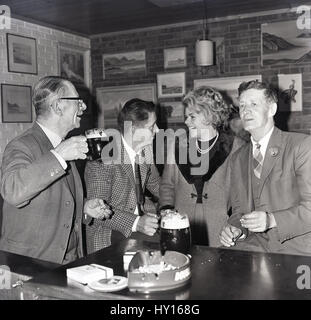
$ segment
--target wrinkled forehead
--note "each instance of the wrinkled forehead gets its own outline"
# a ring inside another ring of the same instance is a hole
[[[78,96],[78,94],[74,86],[71,82],[67,81],[64,81],[62,88],[59,92],[59,96],[62,97],[74,97]]]
[[[265,97],[264,90],[255,89],[251,88],[253,89],[249,89],[242,92],[239,97],[239,101],[246,101],[261,100],[265,99]]]

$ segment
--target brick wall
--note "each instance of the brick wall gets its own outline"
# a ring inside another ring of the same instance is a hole
[[[12,19],[11,30],[0,30],[0,83],[6,83],[20,85],[28,85],[33,86],[42,76],[58,74],[57,51],[57,46],[58,42],[65,43],[82,47],[90,48],[90,40],[87,38],[45,27],[15,19]],[[16,34],[36,38],[37,42],[38,75],[12,73],[8,72],[7,59],[6,33]],[[27,123],[2,123],[1,112],[0,113],[0,163],[1,165],[3,151],[6,145],[9,141],[30,127],[33,124]],[[35,118],[33,114],[33,119]]]
[[[187,90],[193,87],[193,79],[261,74],[264,81],[268,81],[277,85],[277,74],[302,73],[303,91],[303,111],[289,114],[283,114],[283,124],[288,123],[288,129],[292,131],[310,133],[311,125],[311,63],[287,64],[280,66],[261,66],[261,23],[284,21],[296,19],[296,13],[290,12],[276,13],[271,14],[262,14],[254,17],[222,19],[223,21],[209,23],[209,38],[225,37],[225,66],[222,73],[218,66],[205,68],[195,66],[195,53],[194,48],[196,40],[202,36],[202,24],[198,22],[138,30],[130,32],[97,35],[91,38],[91,51],[93,83],[94,87],[125,85],[144,83],[156,83],[156,74],[164,72],[163,48],[187,46],[187,67],[183,69],[178,68],[174,71],[186,71]],[[103,79],[102,53],[107,53],[131,51],[146,50],[147,75],[119,76],[114,76],[109,79]],[[170,72],[175,70],[169,68]]]

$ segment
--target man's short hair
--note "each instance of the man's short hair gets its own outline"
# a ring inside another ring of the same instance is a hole
[[[124,133],[124,123],[127,121],[131,122],[133,126],[135,126],[139,127],[143,125],[145,121],[147,121],[149,118],[150,113],[156,113],[156,109],[154,103],[150,101],[146,101],[136,98],[135,98],[126,102],[123,107],[120,111],[118,115],[118,126],[121,132]]]
[[[66,89],[68,87],[69,81],[63,78],[56,76],[47,76],[42,78],[41,78],[35,86],[33,90],[32,100],[35,110],[37,117],[43,115],[48,114],[50,110],[51,99],[56,97],[60,97],[61,95]]]
[[[241,83],[238,89],[239,96],[245,91],[251,89],[263,90],[267,101],[271,103],[277,103],[278,101],[277,93],[276,92],[273,88],[272,86],[267,83],[258,81],[259,80],[251,80],[253,81],[245,82]]]

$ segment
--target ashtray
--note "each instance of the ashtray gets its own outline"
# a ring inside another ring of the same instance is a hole
[[[129,265],[128,272],[128,287],[130,291],[135,292],[150,293],[150,292],[170,290],[181,287],[187,284],[191,278],[190,261],[189,257],[181,253],[174,251],[166,251],[163,257],[160,251],[138,251],[132,259]]]

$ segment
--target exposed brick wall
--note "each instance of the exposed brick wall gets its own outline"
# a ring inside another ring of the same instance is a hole
[[[78,36],[68,33],[30,23],[15,19],[12,19],[11,30],[0,30],[0,83],[6,83],[20,85],[28,85],[33,86],[38,80],[40,78],[47,75],[58,75],[57,49],[58,42],[65,43],[82,47],[90,48],[90,40],[87,38]],[[9,33],[36,38],[37,42],[37,53],[38,75],[14,73],[8,72],[7,59],[6,33]],[[3,151],[8,142],[28,128],[33,124],[27,123],[2,123],[1,112],[0,113],[0,163],[1,165]],[[34,114],[32,119],[35,119]]]
[[[225,68],[222,74],[217,66],[203,69],[195,65],[195,42],[202,34],[202,23],[186,24],[172,27],[164,26],[160,28],[148,29],[115,34],[105,34],[92,37],[91,42],[92,71],[94,87],[139,84],[137,83],[156,83],[156,74],[164,72],[163,49],[173,47],[187,46],[187,67],[183,69],[169,69],[169,71],[186,71],[187,90],[193,87],[193,79],[259,74],[262,75],[263,80],[277,85],[277,74],[302,73],[303,95],[303,111],[290,114],[288,121],[288,129],[292,131],[310,133],[311,125],[311,63],[287,64],[280,66],[261,66],[261,23],[285,21],[296,19],[296,13],[292,12],[258,16],[213,22],[209,24],[209,38],[225,37]],[[124,52],[137,50],[146,50],[147,74],[127,77],[116,76],[103,80],[102,53]]]

